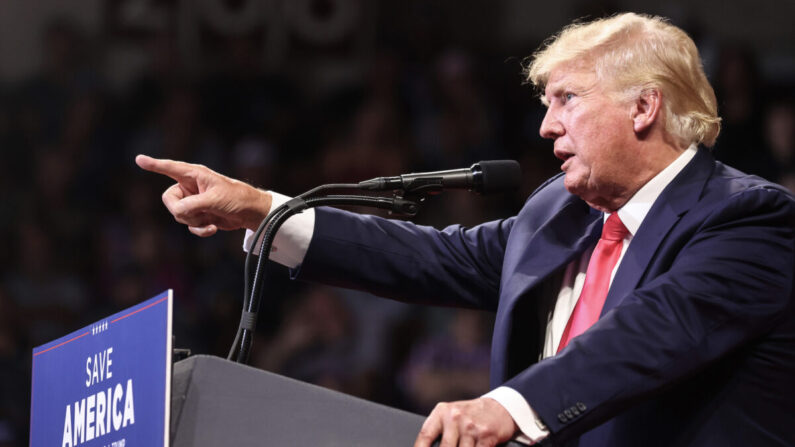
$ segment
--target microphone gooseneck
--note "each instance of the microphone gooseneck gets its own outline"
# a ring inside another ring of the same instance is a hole
[[[276,233],[281,225],[291,216],[309,208],[322,205],[355,205],[388,210],[392,213],[411,216],[416,214],[425,194],[437,193],[447,189],[464,189],[485,194],[507,191],[518,188],[521,178],[519,163],[513,160],[480,161],[465,169],[406,174],[392,177],[381,177],[354,184],[332,184],[319,186],[298,196],[270,212],[261,223],[254,236],[256,242],[262,237],[256,268],[252,273],[252,249],[247,252],[244,271],[245,283],[242,314],[236,335],[227,358],[245,364],[248,360],[258,317],[259,307],[264,290],[264,267]],[[388,197],[370,195],[362,196],[347,194],[328,195],[331,191],[358,190],[371,191],[392,191],[394,196]]]

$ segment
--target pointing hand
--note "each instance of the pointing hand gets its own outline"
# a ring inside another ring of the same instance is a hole
[[[164,204],[177,221],[186,225],[191,233],[203,237],[211,236],[218,230],[233,230],[244,228],[255,230],[268,213],[271,206],[271,194],[255,188],[247,184],[220,174],[204,166],[177,161],[153,158],[145,155],[138,155],[135,160],[142,169],[168,176],[177,182],[166,190],[162,196]]]

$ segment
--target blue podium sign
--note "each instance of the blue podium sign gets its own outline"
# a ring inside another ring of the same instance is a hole
[[[144,302],[33,350],[31,403],[30,446],[91,447],[133,447],[168,446],[171,371],[172,291],[170,290]]]

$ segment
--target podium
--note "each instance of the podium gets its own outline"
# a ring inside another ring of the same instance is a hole
[[[197,355],[173,364],[170,437],[172,447],[263,446],[305,446],[340,447],[363,446],[403,447],[412,445],[425,417],[357,398],[212,356]],[[523,444],[511,442],[508,446],[519,447]]]

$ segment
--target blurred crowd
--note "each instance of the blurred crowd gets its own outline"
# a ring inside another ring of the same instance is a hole
[[[138,153],[204,164],[222,173],[287,194],[297,194],[323,183],[353,181],[414,171],[466,167],[478,160],[512,158],[523,164],[524,184],[514,195],[481,198],[461,191],[428,198],[415,221],[439,227],[458,222],[468,225],[516,213],[533,188],[560,169],[550,144],[537,135],[544,110],[531,87],[522,84],[521,57],[531,53],[538,41],[527,46],[521,56],[445,44],[420,52],[409,43],[392,40],[379,41],[359,79],[321,90],[258,65],[255,44],[241,36],[221,40],[223,57],[213,69],[195,73],[183,67],[172,35],[160,32],[146,39],[148,68],[123,90],[109,88],[79,27],[55,20],[42,37],[43,64],[35,77],[0,86],[0,237],[0,425],[0,446],[27,445],[31,349],[172,287],[175,295],[174,327],[176,346],[197,353],[225,356],[233,340],[242,301],[243,279],[242,231],[198,239],[171,219],[159,199],[169,180],[138,170],[132,159]],[[252,357],[252,365],[414,412],[427,412],[437,401],[469,398],[487,391],[491,315],[480,312],[422,308],[354,292],[289,281],[282,267],[271,266]],[[707,70],[718,95],[723,126],[715,151],[717,159],[795,189],[795,106],[792,84],[772,83],[759,72],[754,54],[741,46],[713,42],[713,59]]]

